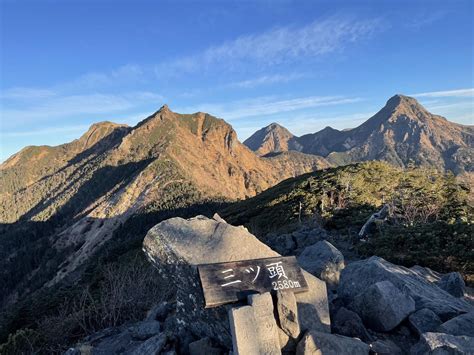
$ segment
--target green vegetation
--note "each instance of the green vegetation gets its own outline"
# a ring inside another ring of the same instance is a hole
[[[316,222],[342,237],[348,237],[353,240],[357,240],[357,234],[370,215],[377,211],[385,204],[389,206],[390,215],[384,223],[380,224],[373,230],[368,242],[356,244],[358,250],[363,256],[378,255],[391,261],[409,266],[416,264],[427,266],[439,271],[460,271],[469,283],[474,281],[474,242],[473,207],[468,204],[468,188],[459,183],[453,175],[422,168],[401,169],[382,162],[366,162],[307,174],[285,181],[253,198],[236,203],[224,209],[221,214],[229,223],[245,225],[260,238],[271,232],[284,232],[298,227],[301,206],[301,222]]]

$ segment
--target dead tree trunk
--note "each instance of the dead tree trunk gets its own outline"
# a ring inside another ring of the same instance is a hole
[[[369,234],[369,230],[370,228],[377,219],[384,219],[388,216],[389,207],[386,203],[379,211],[371,215],[364,225],[362,227],[358,234],[360,240],[361,239],[366,239]]]

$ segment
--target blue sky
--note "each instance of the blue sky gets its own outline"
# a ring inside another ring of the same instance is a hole
[[[182,1],[108,0],[82,1],[0,0],[1,11],[0,144],[0,162],[27,145],[57,145],[79,137],[92,123],[107,120],[133,125],[166,103],[175,111],[185,113],[204,111],[225,119],[233,125],[242,141],[258,129],[276,120],[297,135],[318,131],[328,125],[339,129],[357,126],[383,106],[388,98],[397,93],[415,96],[431,111],[463,124],[474,124],[474,84],[473,1]]]

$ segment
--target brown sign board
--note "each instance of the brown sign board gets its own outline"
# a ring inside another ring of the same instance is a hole
[[[220,263],[198,265],[199,274],[204,294],[205,302],[205,307],[208,308],[245,299],[249,293],[261,293],[276,290],[297,292],[308,291],[308,286],[301,269],[298,265],[295,256],[278,257],[248,260]]]

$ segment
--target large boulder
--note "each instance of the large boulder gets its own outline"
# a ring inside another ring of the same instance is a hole
[[[202,216],[198,216],[190,219],[172,218],[158,224],[147,233],[143,243],[143,250],[149,259],[169,282],[176,287],[176,323],[178,327],[187,329],[199,338],[209,337],[218,341],[222,345],[230,349],[232,342],[227,314],[232,305],[227,305],[205,309],[203,296],[196,265],[203,264],[235,261],[279,256],[280,255],[261,242],[244,227],[236,227],[228,224],[217,215],[212,219]],[[305,271],[304,275],[309,287],[309,291],[295,294],[298,308],[299,323],[302,331],[306,329],[313,329],[330,332],[330,322],[327,298],[327,292],[325,283]]]
[[[440,319],[434,312],[427,308],[423,308],[411,314],[408,319],[409,324],[415,333],[419,336],[424,333],[436,331],[436,330],[442,323]]]
[[[340,273],[345,266],[343,254],[330,243],[326,241],[321,241],[310,246],[306,247],[298,258],[299,264],[307,271],[321,279],[327,282],[329,287],[336,287],[339,282]]]
[[[382,281],[376,283],[357,295],[352,303],[350,304],[350,308],[360,315],[365,325],[374,330],[383,332],[387,332],[393,329],[398,325],[411,313],[415,311],[415,301],[410,297],[402,292],[389,281]]]
[[[458,316],[440,325],[436,332],[446,333],[453,335],[464,335],[474,337],[474,311]]]
[[[419,343],[413,346],[410,352],[414,355],[443,354],[460,354],[472,355],[474,352],[474,338],[466,336],[457,336],[440,333],[429,332],[421,335]]]
[[[438,286],[447,292],[456,297],[463,297],[466,287],[463,279],[459,272],[452,272],[442,276],[438,282]]]
[[[419,265],[416,265],[409,268],[409,269],[422,278],[427,281],[431,283],[436,283],[440,280],[443,275],[442,274],[431,269],[427,267],[423,267]]]
[[[369,346],[358,339],[346,337],[344,336],[313,331],[308,331],[303,337],[297,345],[296,354],[299,355],[369,355]]]
[[[385,281],[389,281],[401,291],[414,299],[416,310],[427,308],[431,310],[435,313],[444,321],[463,313],[469,312],[474,307],[464,300],[455,297],[433,284],[426,280],[416,272],[407,268],[393,264],[379,257],[374,256],[368,259],[351,263],[342,271],[338,288],[338,296],[342,298],[346,304],[350,303],[356,295],[360,294],[371,286],[378,282]]]

